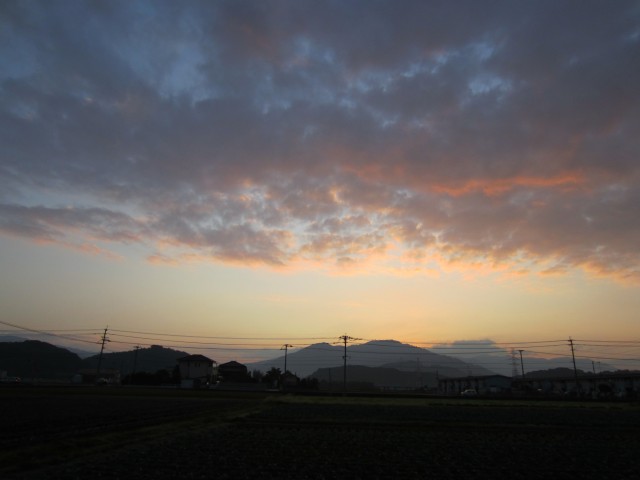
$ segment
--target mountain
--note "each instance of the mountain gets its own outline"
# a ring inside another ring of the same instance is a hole
[[[78,371],[82,362],[79,356],[65,349],[43,342],[35,340],[27,340],[20,342],[0,342],[0,370],[6,371],[9,376],[16,376],[26,379],[42,378],[53,379],[69,379]]]
[[[383,365],[382,367],[393,368],[403,372],[417,372],[429,373],[434,375],[434,377],[459,377],[473,375],[490,375],[496,373],[483,367],[467,362],[463,362],[457,359],[449,357],[446,363],[434,361],[431,363],[424,363],[421,359],[408,361],[395,362]]]
[[[347,347],[347,366],[355,366],[380,367],[401,364],[398,370],[413,371],[422,368],[444,375],[451,376],[485,375],[494,373],[485,368],[448,356],[436,354],[426,349],[392,340],[378,340]],[[302,378],[310,375],[318,369],[343,366],[344,346],[325,343],[318,343],[287,355],[287,369]],[[274,367],[284,370],[284,355],[274,359],[248,364],[249,370],[260,370],[265,372]]]
[[[90,351],[73,347],[69,346],[64,346],[64,348],[76,354],[82,359],[83,359],[96,355],[96,351]]]
[[[539,370],[525,373],[525,377],[534,378],[547,378],[551,379],[556,378],[571,378],[577,373],[578,376],[584,376],[585,373],[590,375],[592,372],[586,372],[582,370],[578,369],[574,372],[573,368],[558,367],[560,368],[554,368],[543,370]]]
[[[505,350],[499,354],[481,355],[466,356],[460,357],[472,364],[485,365],[490,366],[491,370],[502,375],[512,376],[513,366],[510,354]],[[528,356],[524,356],[523,363],[525,373],[536,370],[548,370],[558,368],[572,368],[572,361],[570,356],[564,357],[545,358]],[[576,361],[577,368],[587,371],[592,371],[592,359],[577,358]],[[607,363],[597,361],[598,371],[616,370],[616,367]],[[517,356],[515,365],[518,375],[520,375],[521,369],[520,358]],[[449,354],[449,356],[455,357],[455,354]]]
[[[116,369],[120,371],[123,376],[132,373],[135,365],[135,372],[145,372],[154,373],[160,370],[167,370],[171,371],[177,366],[177,359],[189,355],[187,352],[172,349],[156,345],[146,348],[141,348],[137,350],[132,350],[124,352],[115,352],[103,354],[102,359],[101,368],[108,369]],[[82,360],[82,368],[93,369],[97,368],[99,355],[94,355]]]
[[[96,354],[96,351],[88,351],[66,343],[68,340],[62,338],[54,337],[57,340],[54,344],[48,341],[44,341],[43,339],[48,340],[53,337],[49,335],[27,332],[24,337],[20,337],[11,335],[0,335],[0,342],[22,342],[28,340],[36,340],[63,348],[76,354],[81,358],[85,358]]]
[[[16,376],[26,379],[38,378],[45,379],[69,379],[81,369],[97,369],[99,355],[93,355],[88,358],[82,359],[75,353],[63,348],[37,340],[17,340],[0,343],[0,370],[7,372],[7,376]],[[118,369],[123,376],[132,372],[135,364],[136,372],[156,373],[159,369],[172,371],[177,366],[177,359],[188,355],[188,353],[159,346],[154,344],[152,347],[124,352],[103,353],[101,369]]]
[[[0,335],[0,342],[3,343],[23,342],[29,339],[27,339],[27,338],[14,336],[10,335]]]

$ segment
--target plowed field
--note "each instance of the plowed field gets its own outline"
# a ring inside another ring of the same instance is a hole
[[[49,478],[98,479],[276,478],[280,479],[473,478],[636,479],[640,470],[640,409],[639,405],[517,402],[381,398],[265,396],[245,393],[76,388],[61,389],[13,388],[0,390],[3,424],[0,436],[0,477],[7,479],[45,479]]]

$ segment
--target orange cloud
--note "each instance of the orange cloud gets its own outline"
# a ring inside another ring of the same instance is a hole
[[[580,172],[564,172],[557,175],[550,177],[520,176],[505,178],[492,179],[488,178],[480,179],[473,179],[457,184],[443,184],[432,187],[435,192],[440,193],[445,193],[456,197],[478,192],[482,192],[488,196],[498,196],[519,187],[542,188],[561,188],[564,190],[570,190],[582,185],[586,184],[586,179],[584,174]]]

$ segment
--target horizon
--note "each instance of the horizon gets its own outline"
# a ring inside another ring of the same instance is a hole
[[[541,370],[557,368],[573,368],[572,357],[580,370],[592,373],[619,370],[639,370],[640,360],[616,356],[618,348],[629,348],[629,344],[611,343],[607,344],[582,342],[599,342],[595,340],[565,340],[566,344],[559,344],[560,340],[513,342],[509,345],[498,344],[488,339],[437,344],[418,341],[406,341],[395,339],[370,339],[354,338],[344,335],[334,342],[325,341],[330,339],[317,339],[312,343],[293,345],[285,343],[279,348],[258,348],[257,344],[246,348],[232,342],[226,347],[194,347],[187,344],[175,345],[163,343],[161,338],[155,343],[128,344],[117,350],[109,348],[110,340],[108,331],[104,354],[128,353],[140,348],[160,347],[192,354],[203,354],[219,364],[234,360],[249,365],[282,361],[284,345],[289,346],[288,355],[316,349],[320,346],[326,346],[341,354],[346,337],[348,351],[360,358],[361,354],[380,353],[361,351],[358,346],[393,347],[396,343],[401,350],[384,352],[392,356],[397,355],[405,361],[408,354],[413,362],[413,353],[404,352],[403,347],[419,349],[417,361],[426,353],[447,356],[504,375],[512,374],[514,368]],[[82,343],[78,344],[78,338],[61,337],[52,333],[17,330],[0,331],[0,343],[4,336],[43,341],[73,351],[81,351],[96,357],[101,352],[82,349]],[[608,356],[601,360],[597,353],[602,354],[603,349],[609,350]],[[364,365],[361,360],[350,360],[352,366]],[[572,343],[578,353],[570,352]],[[522,350],[524,362],[517,355]],[[597,346],[596,354],[589,347]],[[298,368],[304,369],[305,365],[296,364]],[[272,341],[277,339],[269,338],[261,340]],[[286,343],[292,339],[280,339]]]
[[[138,2],[1,2],[0,16],[0,324],[41,332],[76,332],[88,346],[107,327],[113,332],[109,349],[167,337],[200,353],[195,342],[220,340],[219,353],[233,355],[231,338],[275,351],[285,344],[350,335],[441,345],[487,341],[499,345],[528,345],[529,356],[566,351],[566,344],[537,350],[534,343],[582,339],[579,355],[616,364],[640,364],[640,109],[639,12],[635,1],[490,2],[319,2],[303,0],[194,3],[142,0]],[[246,358],[253,353],[242,344],[237,356]]]

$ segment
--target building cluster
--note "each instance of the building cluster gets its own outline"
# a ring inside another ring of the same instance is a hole
[[[528,376],[511,377],[500,375],[469,376],[445,378],[438,378],[437,390],[429,388],[430,392],[445,396],[533,396],[563,398],[572,397],[599,399],[640,399],[640,372],[618,371],[610,373],[569,375],[561,376]],[[248,387],[249,374],[246,366],[236,361],[219,364],[204,355],[195,354],[176,359],[181,388],[224,387],[230,385],[244,385]],[[80,372],[73,381],[80,383],[120,383],[120,372],[115,369],[103,369],[98,372],[94,369],[88,369]],[[298,378],[288,372],[278,377],[276,384],[294,386],[299,382]],[[392,387],[384,390],[394,390]]]
[[[213,385],[222,380],[226,382],[240,382],[245,381],[248,375],[248,370],[246,366],[236,361],[232,361],[217,365],[214,361],[203,355],[197,354],[182,357],[178,359],[178,363],[181,381],[181,387],[186,388],[197,388],[202,386]]]
[[[246,366],[238,362],[234,361],[218,364],[213,360],[203,355],[195,354],[177,359],[177,365],[180,376],[181,388],[197,388],[214,385],[220,381],[231,382],[242,382],[248,379],[248,370]],[[122,380],[120,370],[111,368],[102,368],[98,370],[94,368],[80,370],[72,379],[73,383],[98,384],[120,384]]]
[[[496,396],[508,394],[514,395],[535,396],[560,397],[613,398],[628,399],[640,398],[640,372],[614,372],[605,374],[591,375],[576,375],[553,377],[537,377],[533,376],[517,377],[509,377],[501,375],[471,376],[455,378],[441,378],[438,382],[438,394],[452,396],[460,395],[473,395]]]

